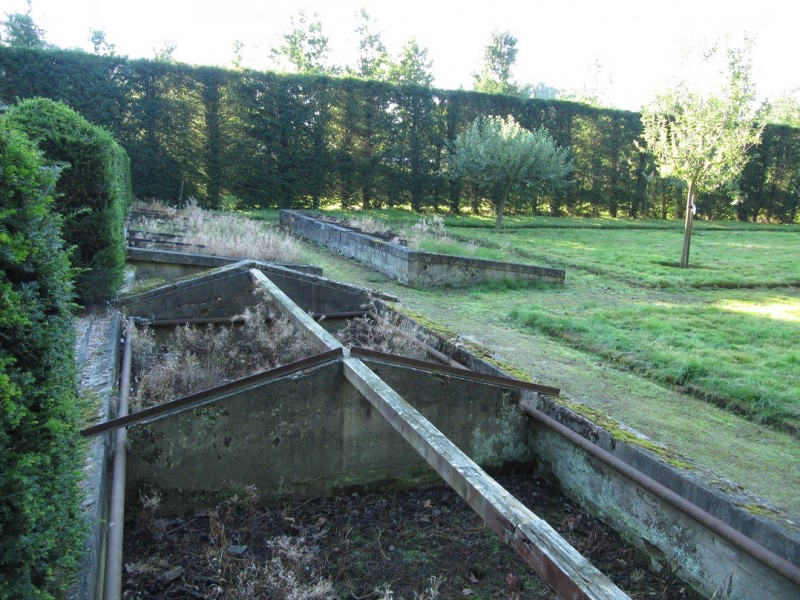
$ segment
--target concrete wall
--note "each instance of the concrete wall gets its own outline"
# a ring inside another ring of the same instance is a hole
[[[245,308],[253,306],[258,299],[253,293],[255,289],[248,273],[249,268],[257,268],[266,274],[304,311],[316,313],[343,312],[363,310],[369,303],[371,295],[390,300],[397,300],[394,296],[378,293],[356,286],[336,282],[316,275],[299,272],[278,266],[251,261],[243,261],[163,285],[144,292],[124,296],[117,302],[126,315],[146,318],[157,317],[162,319],[228,318],[241,313]]]
[[[245,485],[256,485],[261,496],[268,499],[290,496],[304,497],[353,489],[404,487],[439,479],[417,453],[342,375],[340,362],[320,366],[229,394],[147,424],[128,428],[127,498],[133,503],[152,486],[162,494],[164,510],[213,505]],[[532,460],[529,431],[511,396],[492,386],[450,380],[433,385],[437,376],[388,366],[371,365],[408,393],[409,401],[479,463],[488,466]],[[452,404],[454,389],[459,393],[458,407]]]
[[[153,249],[129,247],[127,251],[127,264],[135,268],[137,277],[144,278],[153,277],[167,281],[171,281],[199,273],[204,271],[237,263],[249,259],[234,258],[214,255],[191,253]],[[322,276],[323,272],[321,268],[310,265],[256,261],[251,261],[263,265],[272,265],[292,269],[296,271]]]
[[[116,310],[85,315],[78,322],[78,341],[76,349],[80,396],[97,405],[97,411],[94,417],[98,423],[110,419],[112,405],[117,396],[119,363],[118,345],[121,333],[120,317]],[[101,436],[91,439],[88,443],[82,486],[83,493],[82,512],[88,527],[85,556],[79,580],[67,596],[71,600],[86,600],[101,597],[105,543],[108,524],[108,505],[109,457],[112,451],[111,436]]]
[[[689,517],[644,490],[603,463],[591,457],[556,433],[542,426],[535,428],[535,449],[538,460],[556,480],[564,492],[613,527],[626,539],[641,548],[660,568],[673,570],[681,580],[706,597],[746,600],[766,598],[773,600],[788,600],[800,597],[798,587],[775,573],[762,563],[702,526]]]
[[[281,210],[280,215],[281,225],[290,229],[295,233],[313,242],[324,246],[360,261],[406,285],[434,286],[441,285],[467,285],[491,280],[514,279],[523,279],[553,283],[564,283],[565,274],[563,270],[431,253],[410,249],[396,243],[389,242],[331,223],[321,221],[295,211]]]

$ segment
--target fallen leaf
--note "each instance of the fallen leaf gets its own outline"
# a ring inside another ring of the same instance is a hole
[[[470,596],[474,594],[474,592],[469,588],[467,587],[462,590],[462,595],[465,596]]]

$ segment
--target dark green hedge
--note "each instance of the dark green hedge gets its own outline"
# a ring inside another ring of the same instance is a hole
[[[563,214],[669,218],[680,216],[686,201],[680,182],[659,179],[650,157],[636,149],[641,130],[639,113],[591,107],[579,103],[397,85],[379,81],[243,71],[90,55],[81,52],[0,47],[0,101],[39,96],[66,101],[86,118],[109,129],[131,156],[134,195],[177,203],[192,195],[207,207],[220,207],[225,196],[236,195],[244,206],[316,207],[332,198],[348,207],[409,205],[416,209],[449,207],[454,212],[475,201],[445,176],[447,143],[479,115],[511,116],[528,129],[546,126],[559,146],[572,148],[575,170],[571,191],[544,198],[520,197],[510,199],[517,210]],[[800,130],[767,127],[762,146],[754,148],[747,176],[740,189],[724,188],[698,199],[699,215],[712,218],[773,219],[790,222],[798,218],[800,173],[793,165],[800,162]]]
[[[72,270],[60,233],[61,219],[52,209],[57,170],[47,166],[39,153],[21,132],[13,130],[7,119],[0,120],[0,598],[59,598],[75,573],[83,546],[79,487],[83,454],[78,435],[79,416],[75,397],[74,324],[70,312],[73,306]]]
[[[122,283],[125,258],[124,222],[131,199],[130,165],[127,153],[106,130],[90,123],[66,104],[43,98],[24,100],[8,110],[6,118],[37,144],[49,162],[60,165],[63,169],[56,185],[57,210],[65,217],[63,234],[66,242],[75,248],[71,255],[73,264],[77,271],[76,288],[79,300],[85,304],[96,303],[114,297]]]

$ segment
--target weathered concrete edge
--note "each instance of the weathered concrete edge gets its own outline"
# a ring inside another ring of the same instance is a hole
[[[84,467],[82,511],[89,530],[85,543],[85,553],[79,579],[68,595],[69,600],[86,600],[100,597],[103,581],[108,510],[108,470],[112,439],[108,436],[102,436],[88,442]],[[119,354],[118,349],[121,332],[121,320],[119,312],[115,311],[108,316],[93,318],[83,336],[79,338],[76,359],[79,379],[78,390],[80,395],[95,397],[99,402],[99,409],[95,417],[98,422],[110,419],[112,406],[118,392]],[[95,356],[88,357],[90,339],[93,335],[100,338],[99,348]]]
[[[323,275],[323,268],[312,265],[267,261],[207,254],[144,248],[127,247],[127,262],[143,262],[166,263],[204,268],[215,268],[245,261],[267,266],[277,266],[296,271],[317,275]]]

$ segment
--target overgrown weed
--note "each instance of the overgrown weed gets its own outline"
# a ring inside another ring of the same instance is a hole
[[[134,392],[131,397],[131,411],[141,410],[186,395],[301,359],[312,354],[313,350],[287,319],[276,311],[272,302],[262,299],[255,307],[247,309],[235,319],[235,324],[230,326],[214,325],[186,325],[176,327],[164,344],[159,345],[152,327],[136,326],[133,332],[133,368]]]
[[[156,201],[137,204],[136,208],[165,214],[163,218],[144,216],[129,223],[130,228],[155,234],[164,233],[180,233],[182,244],[188,244],[189,251],[230,257],[292,263],[299,262],[301,254],[301,245],[295,238],[276,227],[229,212],[213,212],[202,209],[194,198],[190,198],[182,208],[167,207]]]
[[[338,340],[347,347],[359,347],[389,354],[393,354],[409,358],[424,360],[427,356],[424,346],[431,342],[430,336],[423,333],[415,327],[413,323],[396,313],[380,313],[373,304],[368,316],[352,318],[346,326],[335,334]]]

